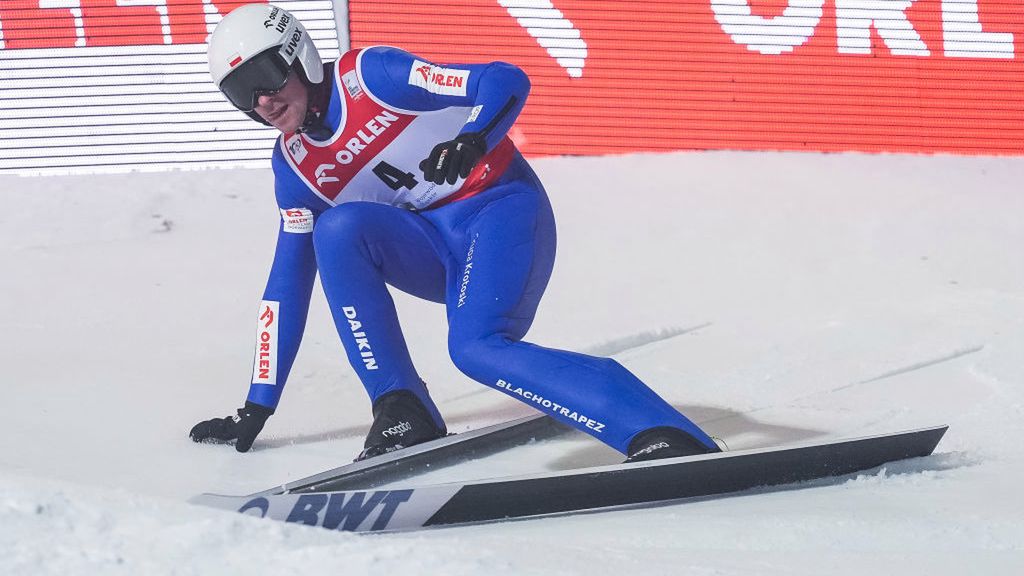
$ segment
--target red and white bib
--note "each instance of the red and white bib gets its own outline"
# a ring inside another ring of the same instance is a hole
[[[332,206],[346,202],[367,201],[414,209],[433,207],[474,195],[490,186],[507,167],[514,154],[514,145],[507,137],[484,157],[465,180],[459,180],[454,184],[425,182],[419,164],[438,143],[450,140],[459,134],[472,112],[472,107],[451,107],[436,111],[421,112],[398,109],[387,104],[368,91],[360,73],[362,50],[352,50],[335,63],[334,81],[341,97],[342,108],[339,125],[329,139],[322,141],[313,140],[303,133],[285,135],[279,140],[286,161],[312,192]]]

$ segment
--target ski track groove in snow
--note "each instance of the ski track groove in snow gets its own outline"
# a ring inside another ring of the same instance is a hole
[[[853,383],[830,390],[832,392],[842,390],[857,385],[870,383],[929,367],[982,351],[985,345],[980,345],[957,350],[947,354],[939,356],[933,359],[925,360],[886,372],[882,374],[859,382]]]

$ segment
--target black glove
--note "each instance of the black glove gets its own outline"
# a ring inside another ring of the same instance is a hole
[[[263,428],[267,419],[274,413],[273,409],[247,401],[244,407],[237,410],[237,415],[203,421],[194,426],[190,432],[191,439],[196,442],[217,443],[228,443],[234,440],[236,451],[245,452],[249,450],[257,436]]]
[[[429,156],[419,164],[426,181],[441,185],[446,179],[449,184],[453,184],[460,178],[466,178],[473,168],[486,153],[486,142],[481,134],[473,132],[459,135],[453,140],[441,143],[435,146]]]

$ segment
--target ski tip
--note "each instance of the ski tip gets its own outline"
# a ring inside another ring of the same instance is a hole
[[[907,439],[908,445],[913,446],[914,453],[907,456],[925,456],[933,454],[938,445],[950,427],[946,424],[942,424],[892,433],[879,435],[879,437],[891,436],[894,437],[898,436]]]
[[[944,436],[949,429],[949,425],[943,424],[926,429],[932,431],[936,434],[936,445]]]
[[[940,424],[942,425],[937,425],[926,427],[911,431],[908,433],[920,433],[918,434],[931,433],[936,434],[936,439],[941,439],[949,429],[949,426],[945,424]]]

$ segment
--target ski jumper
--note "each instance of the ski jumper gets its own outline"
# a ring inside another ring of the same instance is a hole
[[[282,216],[275,257],[259,312],[256,352],[248,401],[275,409],[302,338],[315,274],[319,273],[337,329],[350,362],[373,401],[392,391],[407,390],[418,396],[440,426],[442,419],[412,363],[387,284],[423,299],[446,304],[449,325],[448,347],[453,362],[465,374],[625,452],[634,434],[653,427],[670,426],[683,430],[711,449],[716,446],[707,435],[614,360],[545,348],[524,341],[551,273],[555,252],[555,226],[550,204],[540,181],[506,135],[526,100],[530,82],[521,70],[505,63],[439,66],[390,46],[352,50],[330,66],[331,97],[319,127],[279,137],[272,159],[276,197]],[[425,182],[418,166],[436,144],[470,132],[484,135],[488,151],[467,177],[452,184]]]

